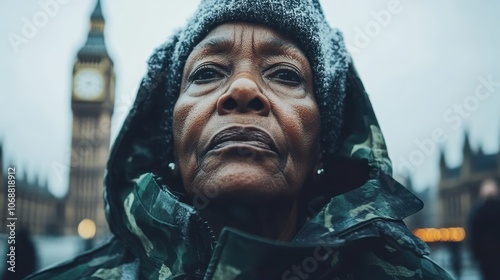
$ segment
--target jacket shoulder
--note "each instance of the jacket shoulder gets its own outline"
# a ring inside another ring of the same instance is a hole
[[[370,245],[367,250],[363,250],[361,253],[351,257],[349,262],[345,263],[344,273],[348,275],[347,279],[431,279],[429,280],[438,279],[453,279],[449,273],[436,263],[426,256],[418,255],[409,250],[403,249],[397,246],[380,243]],[[372,242],[380,241],[375,239]]]
[[[138,262],[136,262],[133,256],[127,252],[123,243],[113,237],[95,248],[81,254],[72,259],[37,272],[27,277],[26,280],[33,280],[52,279],[56,280],[79,279],[104,279],[109,280],[116,279],[120,279],[122,272],[126,268],[132,271],[136,271],[138,266]]]

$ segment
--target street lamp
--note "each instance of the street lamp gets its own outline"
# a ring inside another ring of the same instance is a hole
[[[95,236],[96,232],[96,225],[94,221],[90,219],[83,219],[78,225],[78,226],[77,230],[79,235],[84,241],[84,251],[88,250],[92,248],[92,240]]]

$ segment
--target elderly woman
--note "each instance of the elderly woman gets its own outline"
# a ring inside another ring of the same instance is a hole
[[[142,83],[135,102],[111,152],[105,183],[106,212],[113,239],[65,264],[35,275],[31,279],[339,279],[450,279],[449,275],[425,256],[428,252],[427,246],[409,232],[401,220],[422,208],[421,202],[393,179],[384,141],[368,98],[346,51],[340,33],[329,26],[316,0],[261,0],[257,1],[205,0],[187,26],[156,51],[150,61],[149,71]]]

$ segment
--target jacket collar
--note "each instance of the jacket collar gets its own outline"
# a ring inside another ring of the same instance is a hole
[[[295,262],[313,255],[316,250],[328,251],[329,258],[338,253],[339,249],[363,238],[386,235],[408,248],[425,255],[426,246],[411,236],[403,226],[387,213],[400,214],[387,204],[377,202],[377,200],[391,199],[395,192],[405,192],[403,187],[393,182],[393,187],[388,184],[373,187],[377,180],[372,180],[364,186],[349,193],[334,197],[314,218],[308,221],[292,242],[286,243],[273,241],[230,229],[223,230],[217,241],[207,222],[203,220],[193,207],[182,202],[173,194],[157,183],[153,174],[147,173],[132,181],[132,188],[124,194],[123,209],[120,224],[125,225],[126,231],[121,233],[120,237],[141,261],[140,272],[144,275],[164,275],[190,277],[197,279],[222,273],[232,269],[239,272],[252,270],[266,265],[266,254],[282,254],[288,258],[281,263],[279,269],[275,267],[276,273],[285,271]],[[386,228],[376,225],[380,220],[388,220],[382,223]],[[365,190],[374,188],[379,190],[374,192]],[[353,201],[352,197],[362,197]],[[363,204],[352,209],[358,203]],[[239,260],[244,255],[245,261]],[[377,209],[377,204],[383,207]]]

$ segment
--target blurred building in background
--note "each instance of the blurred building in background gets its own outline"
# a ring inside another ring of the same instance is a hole
[[[463,146],[463,161],[459,166],[451,167],[446,163],[444,151],[441,151],[440,158],[440,178],[435,187],[430,186],[421,191],[416,191],[413,187],[410,176],[403,176],[399,179],[404,185],[418,196],[424,202],[425,208],[404,220],[411,230],[419,228],[442,228],[457,227],[466,228],[467,219],[472,207],[478,199],[479,189],[482,182],[488,179],[492,179],[500,184],[500,146],[497,153],[489,154],[485,154],[480,147],[477,151],[473,151],[470,145],[468,134],[465,132],[465,140]]]
[[[106,49],[104,38],[104,28],[105,22],[101,8],[100,0],[98,0],[90,20],[90,30],[85,45],[78,51],[73,70],[73,80],[71,93],[71,106],[73,114],[71,146],[70,173],[68,191],[65,197],[57,198],[49,190],[47,183],[40,183],[38,179],[28,180],[25,173],[16,170],[16,210],[17,224],[27,230],[34,235],[79,235],[86,239],[103,236],[109,233],[104,213],[103,190],[103,178],[109,152],[111,119],[114,106],[115,77],[113,63]],[[7,201],[7,183],[6,166],[2,166],[3,160],[2,147],[0,143],[0,201]],[[8,215],[6,203],[0,210],[0,217],[5,221]],[[8,227],[1,227],[0,233],[7,233]]]
[[[465,246],[467,242],[468,221],[472,208],[477,204],[480,187],[484,181],[492,179],[498,184],[500,180],[500,147],[497,153],[485,154],[480,147],[476,152],[471,149],[468,133],[465,133],[465,140],[463,146],[463,161],[459,166],[449,167],[445,159],[445,153],[441,151],[439,164],[440,168],[440,178],[438,184],[418,192],[413,188],[410,177],[401,178],[401,182],[418,196],[424,203],[425,207],[419,212],[405,219],[407,226],[418,237],[430,245],[432,258],[453,274],[456,279],[480,279],[479,273],[473,261],[469,247]]]
[[[497,153],[491,154],[485,154],[480,147],[476,152],[472,150],[470,144],[468,135],[466,132],[463,148],[463,160],[462,164],[456,167],[449,167],[446,162],[443,151],[440,156],[440,171],[441,175],[438,185],[439,200],[438,205],[439,227],[466,227],[467,219],[472,207],[477,200],[481,183],[487,179],[492,179],[500,183],[500,148]]]
[[[60,221],[61,221],[64,206],[61,200],[56,197],[49,191],[47,182],[41,183],[36,175],[34,180],[28,180],[26,175],[23,171],[20,175],[17,169],[14,177],[16,177],[15,186],[15,217],[17,221],[16,225],[20,228],[27,229],[31,234],[42,235],[56,235],[61,233]],[[8,198],[8,190],[7,186],[8,178],[6,173],[8,167],[15,167],[15,164],[9,164],[3,167],[3,150],[0,143],[0,201],[6,202],[4,206],[0,208],[0,217],[3,221],[7,221],[9,214],[7,206]],[[1,227],[0,233],[7,233],[8,227]]]

